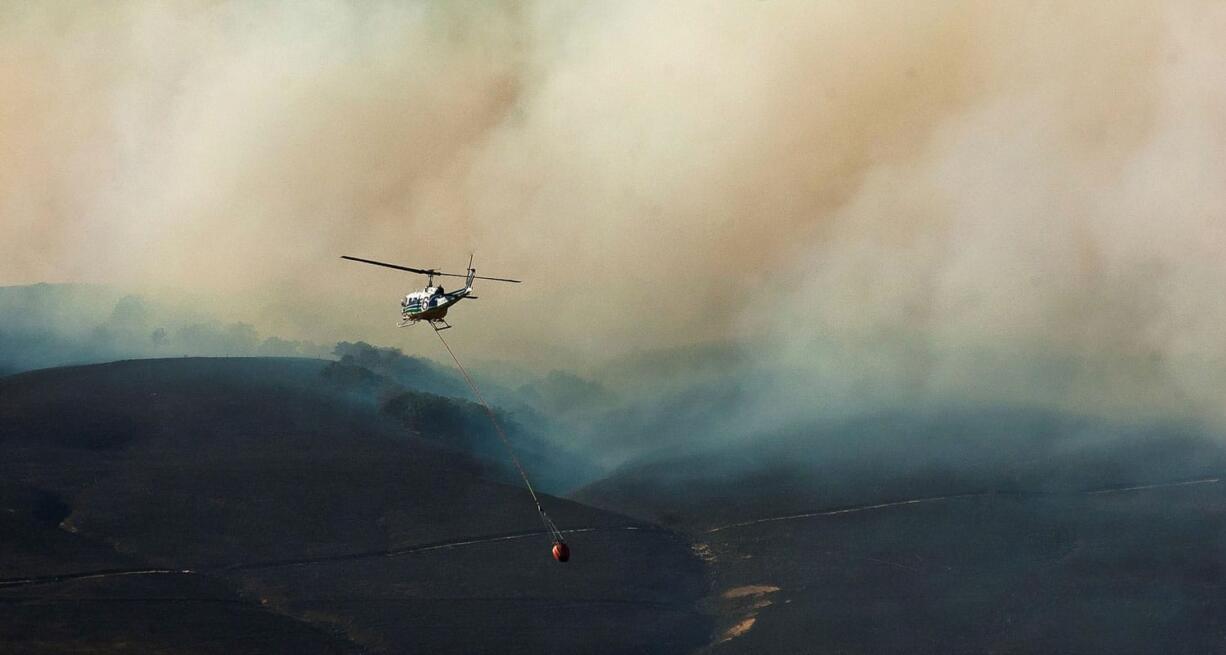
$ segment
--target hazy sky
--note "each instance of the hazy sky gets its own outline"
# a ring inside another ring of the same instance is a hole
[[[831,397],[987,397],[1112,412],[1136,408],[1216,413],[1226,380],[1226,9],[1221,3],[1123,2],[333,3],[7,3],[0,7],[0,284],[87,280],[189,298],[288,338],[368,340],[435,355],[428,332],[394,329],[399,298],[418,278],[338,260],[346,254],[459,270],[474,249],[481,273],[524,278],[524,285],[481,284],[478,301],[455,310],[453,336],[466,353],[571,369],[626,351],[728,339],[761,343],[763,361],[799,371]]]

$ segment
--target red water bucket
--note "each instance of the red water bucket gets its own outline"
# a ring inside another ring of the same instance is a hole
[[[558,540],[552,547],[552,556],[559,562],[566,562],[569,560],[570,552],[567,544]]]

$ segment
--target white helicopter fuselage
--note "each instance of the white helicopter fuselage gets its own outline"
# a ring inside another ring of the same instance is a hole
[[[404,326],[422,320],[433,321],[443,319],[446,315],[449,308],[470,295],[472,290],[471,286],[452,292],[446,292],[440,287],[430,287],[407,294],[401,302],[402,311],[400,325]]]

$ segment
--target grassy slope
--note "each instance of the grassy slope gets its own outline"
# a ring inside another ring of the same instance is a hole
[[[171,646],[177,652],[267,652],[270,645],[296,652],[483,650],[530,652],[585,651],[597,643],[606,652],[677,652],[704,640],[707,625],[691,604],[702,592],[702,570],[684,541],[665,531],[610,529],[634,523],[621,516],[552,498],[545,501],[561,526],[600,528],[571,537],[574,559],[564,567],[551,561],[545,536],[394,554],[416,544],[436,544],[535,530],[540,524],[523,488],[487,480],[488,466],[430,441],[407,436],[363,399],[339,393],[319,375],[324,363],[310,360],[186,359],[132,361],[31,372],[0,379],[0,495],[0,576],[9,578],[97,569],[157,567],[190,568],[203,574],[112,577],[0,589],[0,599],[13,609],[0,624],[0,641],[13,651],[58,652],[73,647],[149,650]]]

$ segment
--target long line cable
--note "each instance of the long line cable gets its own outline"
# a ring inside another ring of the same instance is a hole
[[[510,441],[497,418],[492,408],[481,393],[473,380],[442,335],[440,330],[435,329],[435,332],[475,396],[484,409],[502,442],[508,452],[532,499],[545,526],[555,541],[564,542],[564,538],[562,533],[545,512],[525,470],[522,465]]]

